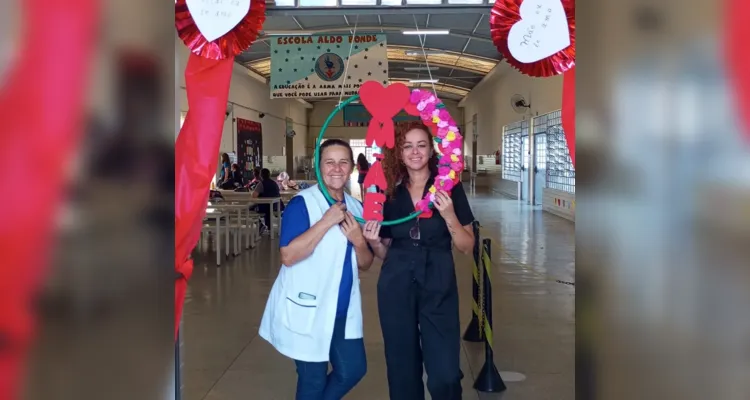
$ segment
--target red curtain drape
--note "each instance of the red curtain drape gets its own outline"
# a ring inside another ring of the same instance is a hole
[[[19,399],[28,351],[34,333],[35,317],[32,311],[33,297],[40,287],[53,238],[54,220],[64,194],[66,166],[78,147],[83,130],[84,102],[99,13],[97,0],[26,0],[22,3],[23,19],[17,48],[19,53],[7,74],[0,79],[0,120],[2,131],[0,138],[0,181],[3,204],[0,211],[0,341],[0,399]],[[43,163],[45,174],[43,184],[22,185],[24,169],[28,168],[28,156]],[[50,52],[54,62],[40,60],[40,51]],[[14,194],[19,188],[23,193]]]
[[[562,107],[562,123],[570,156],[575,169],[576,162],[575,153],[576,148],[575,141],[576,136],[575,133],[575,67],[563,74]]]
[[[186,86],[189,110],[175,145],[175,269],[179,277],[175,284],[175,336],[177,336],[188,280],[192,273],[193,265],[190,254],[199,239],[202,222],[205,215],[210,183],[216,171],[233,66],[233,58],[221,60],[210,60],[191,53],[185,70]]]
[[[726,7],[726,15],[724,37],[726,62],[730,79],[729,88],[733,91],[734,101],[742,124],[740,128],[744,131],[746,139],[750,140],[750,53],[747,40],[750,36],[750,3],[746,0],[728,0]]]

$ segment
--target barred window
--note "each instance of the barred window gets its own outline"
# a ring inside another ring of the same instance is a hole
[[[546,187],[571,193],[575,193],[575,172],[569,152],[561,121],[561,111],[558,110],[535,118],[535,135],[546,135],[546,152],[545,156],[546,178]]]

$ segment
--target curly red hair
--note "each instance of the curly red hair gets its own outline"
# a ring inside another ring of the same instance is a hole
[[[396,188],[399,183],[408,183],[409,177],[408,172],[402,158],[402,151],[406,133],[412,130],[417,129],[424,131],[427,134],[429,143],[434,143],[431,128],[420,121],[411,121],[409,122],[400,122],[395,125],[395,144],[394,148],[384,148],[383,153],[384,157],[382,163],[383,170],[388,186],[385,192],[387,196],[391,197],[394,193]],[[437,173],[438,156],[435,150],[428,164],[432,174]]]

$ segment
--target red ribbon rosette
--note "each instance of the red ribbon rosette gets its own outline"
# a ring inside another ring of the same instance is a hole
[[[564,73],[575,65],[575,0],[496,0],[490,15],[490,29],[493,42],[509,64],[524,74],[534,77],[546,77]],[[516,50],[523,46],[528,60],[519,60],[509,49],[509,39]],[[566,33],[565,24],[569,38],[569,45],[557,46]],[[549,55],[550,48],[553,52],[557,48],[561,49]],[[536,60],[541,53],[544,57]]]
[[[266,7],[265,0],[251,0],[249,12],[230,32],[211,42],[207,41],[196,25],[186,3],[186,0],[177,0],[175,4],[175,25],[179,36],[188,48],[195,54],[205,58],[216,60],[231,58],[239,54],[251,46],[258,36],[266,17],[265,13]]]

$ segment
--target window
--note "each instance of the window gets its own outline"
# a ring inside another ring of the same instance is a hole
[[[442,0],[406,0],[407,4],[412,5],[427,5],[442,4]]]
[[[464,4],[469,5],[480,4],[484,4],[484,0],[448,0],[449,5],[450,4]]]
[[[398,6],[402,4],[402,1],[400,0],[381,0],[381,4],[383,5],[390,6]]]
[[[294,7],[295,5],[295,0],[276,0],[275,2],[275,6],[284,7]]]
[[[551,113],[540,116],[535,119],[535,135],[546,135],[546,170],[547,177],[546,187],[575,194],[575,172],[569,152],[561,121],[561,111],[556,111]]]
[[[299,6],[304,7],[334,7],[338,5],[336,0],[299,0]]]
[[[503,179],[514,181],[521,181],[522,165],[522,136],[525,132],[528,136],[528,121],[520,121],[507,125],[504,129],[503,141],[502,174]]]
[[[353,5],[361,6],[366,5],[373,6],[377,4],[377,0],[341,0],[341,4],[343,5],[350,6],[355,6]]]

